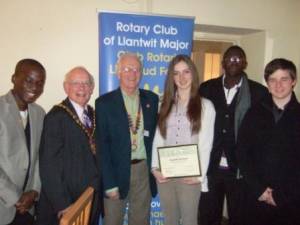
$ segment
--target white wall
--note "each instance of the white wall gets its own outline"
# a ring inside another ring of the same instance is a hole
[[[265,64],[265,57],[266,59],[265,52],[266,40],[266,36],[265,32],[259,32],[252,34],[243,36],[240,40],[240,44],[246,52],[248,64],[247,69],[247,74],[253,79],[259,82],[263,82],[263,72]],[[257,49],[261,49],[258,52]],[[268,62],[271,59],[267,59]]]
[[[47,110],[65,97],[62,87],[63,75],[72,67],[78,65],[86,66],[95,77],[98,84],[98,31],[97,10],[107,10],[132,12],[168,14],[190,16],[196,16],[196,23],[225,26],[258,29],[266,31],[267,39],[273,43],[267,46],[267,51],[270,58],[279,57],[286,57],[294,61],[299,69],[300,61],[300,3],[296,0],[254,0],[250,1],[238,0],[111,0],[51,0],[47,1],[37,0],[0,0],[0,74],[1,78],[0,87],[0,95],[6,93],[11,87],[10,78],[16,63],[20,58],[31,57],[37,59],[45,65],[47,72],[47,79],[44,93],[38,102]],[[98,94],[98,85],[92,98],[91,105]],[[257,48],[257,53],[261,55],[266,50]],[[297,90],[299,97],[300,91],[300,83]],[[248,57],[249,62],[252,59]]]
[[[196,23],[223,26],[254,29],[262,30],[266,32],[266,49],[254,48],[260,56],[264,50],[265,58],[264,65],[271,59],[278,57],[288,58],[294,62],[300,71],[300,1],[296,0],[253,0],[249,1],[237,0],[185,0],[183,5],[183,1],[166,0],[153,0],[152,10],[157,13],[166,13],[171,12],[174,14],[196,16]],[[300,100],[300,81],[295,90],[298,97]],[[246,52],[248,56],[248,60],[251,65],[251,56]],[[255,76],[254,79],[258,80]]]

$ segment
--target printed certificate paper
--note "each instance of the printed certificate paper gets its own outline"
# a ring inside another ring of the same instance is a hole
[[[158,153],[160,168],[162,175],[167,178],[184,177],[201,176],[201,171],[198,147],[195,143],[191,145],[170,146],[162,147],[158,147]]]

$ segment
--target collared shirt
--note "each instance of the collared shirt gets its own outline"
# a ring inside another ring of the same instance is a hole
[[[27,124],[28,118],[28,110],[23,110],[25,111],[19,111],[20,113],[21,118],[24,129],[25,129]]]
[[[137,132],[136,139],[137,149],[131,151],[131,159],[145,159],[147,158],[146,153],[146,151],[144,143],[144,128],[143,117],[142,108],[141,110],[141,114],[139,128]],[[127,95],[123,90],[122,92],[121,90],[124,101],[127,112],[130,116],[132,120],[134,127],[136,124],[136,120],[140,103],[139,96],[139,92],[137,89],[137,92],[132,96]],[[133,135],[131,131],[130,134],[131,140],[133,140]]]
[[[238,91],[242,84],[242,82],[243,78],[241,78],[239,83],[233,86],[232,88],[228,89],[226,88],[224,84],[226,75],[224,74],[222,82],[223,83],[223,87],[224,91],[227,104],[228,105],[230,105],[235,96],[235,95]]]
[[[77,114],[77,115],[82,123],[84,124],[83,115],[83,113],[86,108],[87,111],[87,106],[83,107],[77,103],[73,101],[69,98],[69,99]]]
[[[121,90],[122,95],[126,109],[127,112],[130,116],[135,127],[136,123],[136,119],[140,102],[139,99],[139,92],[137,89],[136,93],[132,96],[127,95],[125,92]],[[141,112],[140,125],[137,134],[137,149],[131,151],[131,159],[146,159],[147,157],[146,155],[146,151],[144,143],[144,130],[143,115],[142,110],[141,108]],[[109,193],[114,192],[119,190],[119,188],[118,187],[115,187],[105,190],[105,193]],[[130,132],[131,141],[132,139],[132,132]],[[128,129],[130,130],[129,126]]]
[[[197,144],[198,142],[198,133],[196,134],[192,134],[191,124],[187,116],[187,105],[183,105],[177,104],[172,107],[171,111],[167,120],[167,128],[165,144],[167,146],[181,145],[192,144]]]
[[[283,114],[286,108],[286,106],[290,103],[288,103],[285,105],[284,105],[283,109],[279,108],[275,103],[273,103],[272,112],[276,123],[279,121]]]
[[[242,84],[243,78],[241,78],[239,83],[233,86],[232,88],[228,89],[226,88],[224,84],[225,84],[225,80],[226,74],[224,74],[222,81],[224,92],[226,100],[227,105],[230,105],[232,102],[235,96]],[[228,162],[224,152],[223,151],[221,159],[219,163],[220,168],[228,168]]]

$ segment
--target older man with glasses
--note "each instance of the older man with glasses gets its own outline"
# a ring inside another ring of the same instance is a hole
[[[87,104],[94,89],[94,81],[92,75],[83,67],[76,67],[66,74],[64,84],[64,88],[67,98],[59,104],[54,106],[46,116],[41,144],[40,157],[40,170],[42,186],[42,193],[39,203],[38,224],[43,225],[54,225],[59,224],[59,220],[62,215],[69,210],[71,205],[77,200],[87,187],[92,186],[95,190],[91,221],[91,224],[98,225],[98,221],[100,208],[99,200],[99,186],[100,182],[98,176],[99,172],[96,165],[95,152],[96,151],[94,138],[95,124],[95,114],[93,108]]]
[[[150,210],[151,194],[156,195],[156,188],[154,178],[150,172],[152,143],[156,126],[158,103],[158,96],[150,91],[139,89],[139,85],[142,75],[142,65],[137,55],[130,53],[126,53],[119,57],[117,65],[117,73],[119,80],[120,87],[112,92],[103,95],[96,100],[96,128],[97,157],[100,170],[102,173],[104,190],[105,194],[104,203],[105,214],[104,221],[104,225],[122,225],[125,213],[126,204],[129,203],[128,220],[128,225],[145,225],[150,224]]]

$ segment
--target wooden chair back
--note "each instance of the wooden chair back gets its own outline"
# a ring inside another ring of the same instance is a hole
[[[60,225],[88,225],[89,223],[90,216],[92,205],[94,190],[92,187],[88,187],[84,192],[78,199],[71,207],[62,217],[60,221]]]

